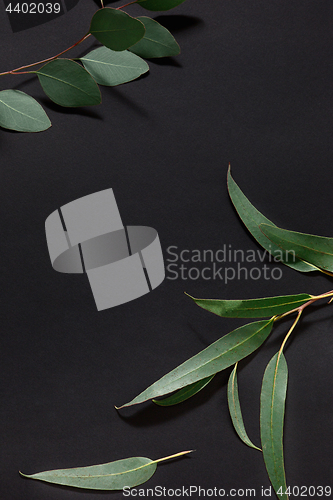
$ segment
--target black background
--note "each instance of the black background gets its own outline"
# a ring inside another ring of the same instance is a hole
[[[189,457],[161,465],[143,489],[160,485],[168,488],[195,485],[205,488],[256,488],[259,499],[261,487],[269,484],[261,453],[244,446],[234,432],[227,409],[226,386],[230,370],[220,373],[204,391],[179,406],[164,409],[149,403],[117,412],[113,406],[125,403],[170,370],[240,324],[242,320],[222,319],[198,308],[183,292],[199,297],[246,298],[305,292],[315,294],[332,289],[332,279],[315,273],[302,274],[283,266],[281,280],[235,280],[226,284],[220,280],[165,280],[156,290],[132,302],[97,313],[86,277],[56,273],[50,265],[43,226],[47,216],[62,204],[112,186],[124,224],[152,226],[158,231],[166,259],[169,245],[188,250],[219,249],[225,244],[243,250],[260,248],[243,226],[230,202],[226,188],[227,165],[230,161],[234,178],[255,206],[281,227],[328,236],[332,235],[332,154],[333,72],[332,1],[188,0],[172,11],[154,16],[172,31],[183,49],[179,57],[163,61],[150,61],[150,74],[118,88],[102,88],[103,104],[94,108],[62,109],[46,99],[35,77],[1,77],[1,89],[16,87],[40,100],[54,125],[48,131],[32,135],[0,130],[1,280],[1,314],[0,498],[11,500],[61,500],[123,498],[122,492],[105,493],[67,489],[21,478],[17,470],[30,474],[44,470],[98,464],[132,456],[145,456],[155,459],[187,449],[197,450]],[[285,426],[285,462],[288,485],[332,485],[333,412],[332,407],[332,306],[315,306],[305,314],[286,350],[289,373]],[[3,7],[1,14],[1,71],[46,58],[70,46],[86,32],[97,5],[91,0],[82,0],[75,9],[48,24],[13,34]],[[290,325],[290,320],[280,323],[261,349],[240,364],[239,389],[246,429],[253,441],[259,445],[259,397],[263,372]],[[72,58],[92,48],[91,40],[71,53]],[[148,15],[141,7],[133,6],[126,9],[131,15]]]

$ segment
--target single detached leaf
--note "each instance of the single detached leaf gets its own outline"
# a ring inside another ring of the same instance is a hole
[[[232,178],[229,166],[228,175],[228,189],[231,200],[239,216],[249,231],[262,247],[275,257],[285,264],[292,268],[302,272],[309,272],[318,270],[317,268],[308,263],[298,259],[293,253],[287,253],[267,238],[259,228],[260,224],[268,224],[272,226],[276,226],[255,208],[246,197]]]
[[[143,16],[136,18],[144,24],[146,30],[143,38],[139,42],[132,46],[129,50],[139,56],[146,58],[155,58],[177,56],[180,52],[180,47],[171,33],[164,27],[156,21],[148,17]]]
[[[170,406],[178,404],[188,399],[196,394],[204,388],[214,378],[215,374],[198,381],[183,388],[178,391],[170,396],[164,399],[158,400],[153,400],[154,403],[160,406]]]
[[[296,232],[285,230],[277,227],[261,223],[260,228],[264,235],[283,250],[293,251],[297,257],[306,261],[321,269],[332,272],[333,270],[333,238],[324,237]]]
[[[138,404],[150,399],[165,395],[208,377],[232,365],[250,354],[258,348],[268,336],[272,328],[273,320],[254,322],[243,326],[231,332],[218,340],[173,370],[149,387],[130,402],[119,408]]]
[[[94,50],[80,59],[86,69],[93,77],[97,83],[101,85],[114,86],[128,82],[133,80],[149,70],[149,66],[144,60],[128,51],[114,51],[105,47],[101,47]]]
[[[21,91],[17,90],[4,90],[0,92],[0,127],[22,132],[37,132],[45,130],[51,126],[51,122],[43,109],[35,99]]]
[[[137,3],[139,4],[146,9],[152,11],[166,11],[171,9],[179,5],[185,1],[186,0],[137,0],[136,4]]]
[[[238,392],[237,373],[237,362],[234,368],[230,375],[228,383],[228,404],[231,418],[235,429],[238,435],[243,442],[248,446],[255,449],[262,451],[253,444],[249,438],[245,429],[242,415],[240,405]]]
[[[190,451],[185,451],[174,455],[153,461],[144,457],[134,457],[103,464],[92,466],[76,468],[52,470],[30,475],[20,474],[25,477],[61,485],[79,488],[99,490],[121,490],[125,487],[133,487],[141,484],[147,481],[154,473],[159,462],[178,457],[190,453]]]
[[[313,298],[311,295],[305,294],[289,295],[254,299],[236,300],[202,299],[194,298],[187,294],[198,306],[222,317],[254,318],[269,317],[285,313],[294,309],[300,306]]]
[[[283,432],[286,392],[287,388],[288,370],[286,361],[283,353],[278,352],[270,361],[267,366],[264,375],[262,384],[261,395],[260,423],[262,450],[267,472],[273,487],[279,499],[284,500],[289,498],[284,492],[287,490],[284,466],[283,447]],[[277,493],[280,488],[283,494]]]
[[[124,51],[139,41],[144,36],[145,30],[143,23],[123,12],[123,11],[107,7],[109,8],[102,8],[95,13],[92,19],[89,31],[100,43],[113,50],[118,51]]]
[[[72,107],[96,105],[101,102],[101,95],[97,84],[88,72],[79,64],[71,60],[65,59],[55,59],[34,72],[37,74],[42,87],[47,96],[53,101],[61,106]]]

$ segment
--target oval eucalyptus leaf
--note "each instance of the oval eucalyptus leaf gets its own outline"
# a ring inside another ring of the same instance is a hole
[[[186,0],[137,0],[136,4],[137,3],[146,9],[152,11],[166,11],[176,7],[177,6],[184,2]]]
[[[23,132],[39,132],[47,129],[52,125],[47,115],[40,104],[33,98],[25,93],[18,90],[4,90],[0,92],[0,126],[7,129]]]
[[[273,357],[268,364],[265,371],[262,384],[261,395],[260,421],[261,439],[263,455],[269,478],[277,495],[280,500],[285,500],[289,498],[285,493],[281,494],[277,493],[279,489],[283,492],[287,490],[284,466],[283,447],[283,432],[286,392],[287,388],[288,370],[286,361],[283,353],[277,352]]]
[[[258,348],[265,340],[268,336],[272,328],[273,320],[254,322],[243,326],[231,332],[218,340],[173,370],[149,387],[130,402],[120,407],[121,408],[136,404],[165,395],[208,377],[232,365],[250,354]]]
[[[100,43],[109,48],[116,51],[122,51],[127,49],[139,41],[145,35],[145,29],[143,24],[123,11],[107,7],[109,8],[102,8],[95,13],[92,19],[89,31]]]
[[[126,487],[133,487],[141,484],[147,481],[154,473],[159,462],[178,457],[190,453],[190,451],[185,451],[174,455],[153,461],[144,457],[134,457],[103,464],[93,466],[45,471],[37,474],[27,475],[20,473],[23,477],[39,480],[50,483],[66,486],[97,490],[121,490]]]
[[[93,77],[99,85],[114,86],[128,82],[133,80],[149,70],[148,64],[141,58],[127,51],[114,51],[105,47],[101,47],[94,50],[80,59],[86,69]]]
[[[138,18],[144,25],[146,30],[143,38],[128,50],[144,58],[155,58],[177,56],[180,52],[180,47],[171,33],[164,27],[156,21],[148,17],[143,16]]]
[[[299,258],[321,269],[331,272],[333,272],[333,238],[318,236],[285,230],[271,225],[263,224],[259,226],[261,230],[271,241],[282,249],[295,254]]]
[[[273,222],[268,219],[255,208],[246,197],[232,178],[229,166],[228,173],[228,189],[231,200],[239,216],[249,231],[262,247],[284,264],[292,268],[302,272],[309,272],[319,270],[308,263],[298,259],[292,254],[287,254],[265,236],[258,226],[263,223],[275,226]]]
[[[269,317],[286,313],[302,305],[313,298],[310,294],[302,294],[271,297],[254,299],[236,300],[202,299],[198,299],[186,294],[193,299],[196,304],[206,310],[222,317],[239,318],[252,318]]]
[[[196,394],[209,384],[210,381],[214,378],[215,374],[198,381],[183,388],[178,391],[170,396],[164,399],[159,400],[153,399],[154,403],[160,406],[170,406],[178,404],[188,399]]]
[[[101,95],[97,84],[91,76],[80,64],[68,59],[55,59],[45,65],[37,71],[33,72],[37,74],[42,87],[47,96],[53,101],[61,106],[72,107],[96,105],[101,102]]]
[[[237,362],[234,368],[230,375],[228,383],[228,403],[230,415],[234,426],[235,430],[242,441],[248,446],[255,449],[261,451],[261,449],[257,447],[253,444],[249,438],[245,429],[239,399],[237,377]]]

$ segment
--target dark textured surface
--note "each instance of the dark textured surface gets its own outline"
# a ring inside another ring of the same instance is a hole
[[[123,498],[122,493],[97,493],[60,488],[19,478],[18,469],[29,474],[49,469],[90,465],[138,455],[155,459],[187,449],[197,450],[188,458],[161,465],[144,489],[160,485],[167,488],[195,485],[204,488],[256,488],[258,499],[269,484],[261,454],[243,445],[233,430],[227,408],[226,388],[229,370],[217,376],[205,390],[184,404],[170,408],[157,407],[150,403],[116,412],[113,406],[125,403],[170,370],[245,320],[220,319],[197,307],[183,292],[202,298],[250,298],[292,293],[319,293],[333,288],[331,279],[322,275],[302,274],[282,266],[282,279],[245,279],[245,275],[226,284],[219,279],[166,279],[160,287],[138,300],[98,313],[87,281],[82,276],[56,273],[50,265],[45,239],[44,220],[54,209],[89,193],[113,187],[124,224],[151,226],[158,231],[166,259],[171,257],[166,249],[175,245],[179,251],[229,248],[256,251],[259,247],[242,226],[227,196],[226,171],[230,161],[234,178],[257,208],[276,223],[288,229],[332,236],[332,120],[333,106],[332,83],[332,3],[327,1],[268,2],[187,0],[175,10],[155,17],[173,32],[183,51],[177,58],[150,63],[150,74],[124,86],[102,89],[102,106],[70,110],[60,108],[46,99],[35,77],[1,77],[1,89],[16,87],[40,100],[54,125],[46,132],[27,135],[0,130],[1,166],[0,171],[2,312],[0,406],[0,498],[6,500],[61,500]],[[289,370],[285,433],[286,478],[289,485],[333,485],[331,472],[333,435],[332,308],[316,307],[303,318],[285,352]],[[82,0],[70,13],[45,25],[12,35],[4,9],[1,13],[1,72],[54,54],[75,42],[86,32],[97,5],[91,0]],[[250,438],[259,445],[259,399],[261,380],[267,362],[275,354],[290,323],[280,323],[261,350],[240,364],[239,389],[245,424]],[[126,10],[134,15],[151,15],[136,5]],[[71,54],[76,57],[91,48],[90,40]],[[212,263],[182,263],[201,270]],[[216,265],[236,268],[238,261]],[[261,268],[262,262],[243,264]]]

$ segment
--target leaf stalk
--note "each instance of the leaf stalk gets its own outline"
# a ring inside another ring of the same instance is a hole
[[[58,54],[54,56],[45,59],[28,65],[25,65],[15,69],[0,73],[0,77],[1,76],[9,74],[24,74],[29,72],[22,72],[20,71],[37,65],[46,63],[58,58],[59,57],[65,53],[69,51],[87,39],[91,34],[89,33],[84,35],[81,39],[68,48],[62,51]]]

